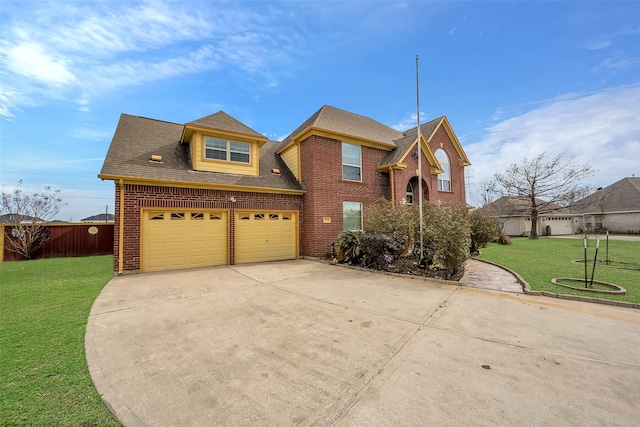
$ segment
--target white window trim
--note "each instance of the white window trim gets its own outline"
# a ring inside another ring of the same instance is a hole
[[[343,201],[343,207],[342,211],[343,217],[343,230],[354,231],[359,231],[363,230],[363,203],[361,202],[349,201]],[[345,204],[348,203],[358,204],[360,209],[359,208],[360,214],[360,228],[355,230],[350,230],[346,228],[345,219]]]
[[[342,179],[346,181],[357,182],[362,182],[362,176],[363,178],[362,169],[362,146],[345,142],[342,141],[341,150],[343,150],[344,145],[355,146],[353,147],[358,147],[359,151],[359,164],[345,163],[344,155],[341,151],[342,159]],[[359,169],[360,173],[359,172],[360,179],[357,180],[345,178],[344,173],[344,166],[354,167]]]
[[[407,184],[407,186],[405,198],[407,204],[413,204],[415,200],[415,191],[413,186],[411,182],[409,181]],[[409,201],[409,196],[411,196],[411,201]],[[411,191],[409,191],[409,186],[411,189]]]
[[[451,165],[450,158],[446,151],[442,148],[438,148],[434,153],[438,161],[442,163],[440,158],[438,158],[438,152],[442,152],[446,157],[448,168],[448,179],[444,179],[444,173],[437,175],[437,183],[438,191],[443,192],[452,192],[451,173]],[[445,189],[444,183],[448,183],[448,189]]]
[[[204,136],[203,141],[203,154],[204,160],[210,161],[214,161],[234,163],[245,165],[252,165],[251,144],[247,142],[231,140],[210,136]],[[207,138],[215,139],[226,142],[226,150],[219,148],[207,148]],[[207,149],[226,152],[226,159],[219,159],[211,158],[207,157]],[[249,149],[248,152],[242,152],[231,149],[231,143],[236,143],[243,144],[247,145]],[[233,160],[231,160],[231,154],[233,153],[245,154],[248,155],[248,162]]]

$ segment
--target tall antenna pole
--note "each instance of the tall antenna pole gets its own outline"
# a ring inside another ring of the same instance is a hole
[[[418,179],[419,205],[419,224],[420,246],[419,253],[420,263],[423,259],[424,238],[423,213],[423,197],[422,174],[421,149],[421,140],[420,117],[419,79],[419,68],[418,66],[419,58],[416,54],[416,90],[417,112],[417,145]]]

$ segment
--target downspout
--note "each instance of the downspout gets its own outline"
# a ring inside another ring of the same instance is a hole
[[[118,255],[118,274],[121,274],[123,271],[123,249],[124,217],[124,199],[125,195],[124,190],[123,179],[119,179],[120,193],[119,230],[119,239],[118,246],[119,250]]]
[[[392,207],[395,207],[395,189],[394,178],[393,167],[390,167],[389,170],[390,177],[391,193],[391,197]]]

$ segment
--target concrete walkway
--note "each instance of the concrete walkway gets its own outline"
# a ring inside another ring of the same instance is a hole
[[[640,310],[446,285],[343,268],[307,260],[291,261],[114,277],[92,306],[85,340],[88,365],[97,390],[126,426],[283,425],[324,426],[525,425],[636,425],[640,398]]]

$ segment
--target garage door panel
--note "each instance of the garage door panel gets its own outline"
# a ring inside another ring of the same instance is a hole
[[[143,216],[142,227],[142,271],[152,271],[226,264],[228,260],[228,216],[226,212],[191,212],[187,210],[176,211],[148,212]]]
[[[236,263],[241,263],[292,259],[296,257],[297,248],[296,235],[296,212],[282,212],[256,211],[252,212],[240,212],[236,214],[235,257]]]

